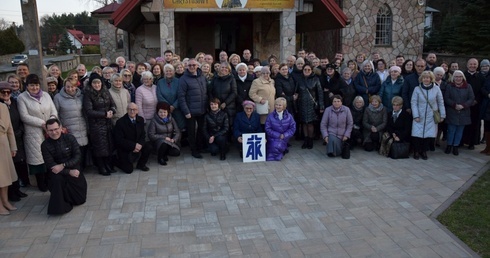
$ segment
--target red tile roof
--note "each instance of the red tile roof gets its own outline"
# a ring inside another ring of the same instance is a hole
[[[144,18],[140,11],[139,7],[142,1],[143,0],[125,0],[121,5],[111,16],[114,22],[114,26],[130,32],[136,28],[140,23],[144,21]]]
[[[115,2],[100,8],[91,12],[93,14],[110,14],[116,11],[121,5],[121,4]]]
[[[81,31],[71,29],[67,29],[67,32],[73,35],[81,44],[85,46],[88,45],[100,45],[100,38],[98,34],[85,34]]]

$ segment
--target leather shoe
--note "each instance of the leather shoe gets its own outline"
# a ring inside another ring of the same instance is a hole
[[[474,150],[475,148],[475,146],[473,145],[471,145],[469,146],[468,147],[469,150]]]
[[[421,156],[423,160],[427,160],[428,158],[427,154],[425,151],[421,153]]]
[[[106,176],[110,176],[111,174],[104,168],[98,168],[98,173],[101,175]]]
[[[457,155],[455,156],[459,155],[459,152],[458,147],[454,147],[453,150],[453,155]]]
[[[143,166],[137,166],[136,168],[142,171],[146,171],[144,172],[151,170],[145,165],[141,165]]]
[[[419,160],[419,153],[415,152],[413,156],[413,157],[415,160]]]
[[[448,145],[445,150],[444,153],[447,154],[451,153],[452,147],[451,145]],[[456,146],[455,148],[457,148]]]
[[[222,153],[220,155],[220,160],[226,160],[226,154]]]
[[[165,159],[159,159],[158,162],[160,165],[165,166],[168,164],[166,162]]]
[[[28,196],[27,194],[22,192],[19,190],[15,193],[21,198],[24,198]]]
[[[198,152],[192,152],[192,154],[191,154],[194,158],[201,159],[203,158],[201,154]]]

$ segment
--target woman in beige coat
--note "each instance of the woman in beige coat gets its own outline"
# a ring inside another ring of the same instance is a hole
[[[46,169],[41,151],[41,145],[45,138],[44,134],[45,122],[50,118],[57,117],[58,113],[50,96],[47,92],[43,92],[40,87],[40,82],[38,76],[34,74],[29,74],[26,79],[27,85],[27,90],[18,96],[18,109],[25,128],[24,140],[26,153],[26,159],[29,169],[30,175],[35,175],[38,187],[40,191],[45,192],[47,191],[46,176]]]
[[[270,72],[269,67],[265,66],[261,70],[261,74],[259,78],[255,79],[252,83],[249,93],[249,97],[258,105],[268,103],[268,113],[260,113],[260,121],[262,126],[264,127],[266,119],[269,113],[274,112],[275,92],[274,80],[270,76]],[[259,109],[257,106],[257,110],[259,113]]]
[[[112,87],[108,90],[110,94],[113,99],[116,106],[116,111],[112,118],[113,125],[115,125],[116,121],[127,113],[127,108],[131,100],[129,91],[123,87],[123,76],[120,74],[114,74],[111,78],[111,83]]]
[[[8,107],[4,104],[0,102],[0,164],[2,164],[0,167],[0,215],[9,215],[10,211],[18,209],[8,202],[8,186],[12,184],[12,182],[16,181],[17,177],[12,157],[15,157],[17,149],[15,138],[12,127],[10,117],[9,111]],[[0,84],[9,84],[6,82],[0,82]]]

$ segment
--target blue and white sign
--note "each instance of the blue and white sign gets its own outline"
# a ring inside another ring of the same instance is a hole
[[[255,133],[251,134],[242,134],[243,143],[242,141],[243,161],[244,163],[255,162],[266,161],[266,144],[265,133]]]

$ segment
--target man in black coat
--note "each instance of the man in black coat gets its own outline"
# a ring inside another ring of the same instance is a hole
[[[115,140],[118,159],[115,165],[128,174],[133,172],[133,162],[138,160],[136,168],[145,171],[150,171],[146,164],[151,153],[151,143],[145,140],[146,136],[144,118],[138,115],[138,106],[134,103],[129,103],[127,110],[127,114],[117,120],[113,131]]]
[[[46,130],[49,137],[42,143],[41,148],[44,161],[46,166],[50,171],[48,178],[48,187],[51,194],[47,213],[51,215],[58,215],[66,213],[72,210],[73,205],[80,205],[86,202],[87,184],[85,177],[79,170],[81,157],[80,149],[75,137],[70,134],[62,134],[61,129],[60,121],[54,118],[46,121]]]

